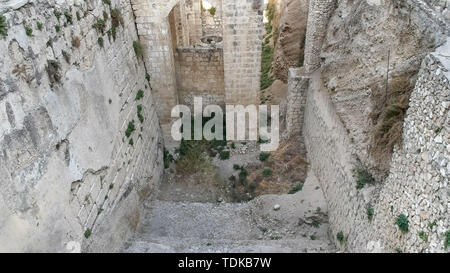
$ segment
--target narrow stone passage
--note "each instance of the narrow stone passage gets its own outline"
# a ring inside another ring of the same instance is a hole
[[[335,252],[334,246],[328,237],[328,224],[326,203],[315,177],[310,173],[302,191],[295,194],[285,195],[265,195],[246,203],[206,203],[163,201],[157,200],[147,204],[148,210],[141,229],[137,235],[127,244],[123,252],[134,253],[163,253],[184,252],[193,253],[197,252],[208,253],[257,253],[268,252],[287,253],[310,252]]]

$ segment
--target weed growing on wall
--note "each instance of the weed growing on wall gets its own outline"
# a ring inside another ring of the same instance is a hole
[[[406,215],[402,214],[400,214],[397,218],[395,223],[403,233],[405,233],[409,232],[409,221]]]
[[[0,35],[4,37],[6,37],[8,35],[7,32],[7,28],[6,17],[0,14]]]
[[[138,90],[135,100],[137,101],[142,99],[144,96],[144,91],[142,90]]]
[[[135,125],[135,121],[133,120],[131,121],[130,121],[126,130],[125,134],[127,137],[128,138],[130,137],[132,133],[136,130]]]
[[[140,59],[142,59],[144,55],[144,50],[142,44],[138,41],[134,41],[133,43],[133,47],[137,58]]]
[[[371,221],[373,220],[374,212],[374,208],[370,207],[368,207],[366,212],[367,214],[368,220]]]
[[[270,153],[264,152],[262,152],[261,154],[260,152],[259,159],[261,162],[265,162],[269,159],[270,155]]]
[[[289,194],[294,194],[302,190],[303,188],[303,184],[299,183],[291,189],[288,193]]]
[[[354,169],[354,176],[356,180],[356,188],[359,190],[363,188],[368,184],[374,184],[375,182],[375,180],[370,172],[366,169],[361,167],[358,167]]]

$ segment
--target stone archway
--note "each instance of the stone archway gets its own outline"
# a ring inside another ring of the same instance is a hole
[[[258,92],[260,88],[260,78],[261,48],[263,29],[264,0],[243,1],[239,0],[224,0],[222,4],[223,18],[223,36],[226,103],[235,104],[256,104],[258,100]],[[172,46],[170,26],[168,18],[170,12],[181,0],[132,0],[132,4],[135,15],[139,38],[143,44],[145,51],[145,61],[147,69],[151,77],[152,88],[158,104],[158,110],[162,125],[170,123],[171,109],[179,103],[176,80],[176,76]],[[192,2],[200,2],[200,0],[184,0]]]

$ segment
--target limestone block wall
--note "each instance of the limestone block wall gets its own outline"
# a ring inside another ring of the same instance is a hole
[[[302,132],[304,117],[304,112],[306,101],[307,93],[309,86],[310,80],[309,76],[303,73],[302,69],[294,68],[289,69],[288,87],[286,112],[286,129],[289,136],[292,136]]]
[[[449,214],[448,186],[450,173],[449,160],[449,128],[450,116],[449,87],[450,47],[448,43],[432,54],[427,56],[423,63],[416,86],[411,97],[410,105],[404,125],[403,145],[394,152],[389,176],[384,183],[368,186],[361,190],[357,190],[354,169],[359,163],[352,149],[352,142],[338,116],[327,91],[323,88],[320,78],[320,70],[312,75],[310,88],[308,91],[303,132],[312,169],[318,178],[328,203],[333,236],[338,246],[353,252],[401,251],[406,252],[449,252],[444,246],[446,234],[449,230]],[[403,213],[408,219],[408,233],[402,232],[396,224],[397,217]],[[337,234],[342,232],[344,238],[343,242],[337,241]],[[373,209],[373,220],[368,217],[368,209]]]
[[[215,48],[183,47],[179,47],[176,51],[177,83],[180,102],[186,105],[192,105],[194,96],[203,97],[203,103],[206,105],[210,104],[219,105],[225,105],[225,99],[224,72],[223,57],[223,49],[219,47]]]
[[[261,48],[263,32],[263,13],[264,7],[263,0],[251,0],[247,1],[237,0],[228,0],[223,2],[223,13],[224,59],[225,83],[226,103],[233,104],[256,104],[258,101],[258,92],[260,88],[260,84]]]
[[[104,34],[92,27],[105,12],[110,19],[110,7],[101,1],[36,1],[23,5],[7,7],[5,14],[8,26],[8,37],[0,37],[0,162],[0,251],[30,252],[103,251],[117,251],[137,227],[143,203],[158,185],[162,172],[162,139],[155,104],[149,84],[145,79],[146,71],[143,61],[137,59],[133,47],[133,41],[138,40],[132,8],[129,1],[112,0],[111,8],[119,8],[124,25],[116,28],[116,38],[107,34],[111,28],[111,19],[106,20]],[[128,138],[125,133],[133,119],[135,127]],[[137,90],[143,90],[144,97],[136,101]],[[141,105],[142,124],[138,116],[137,105]]]
[[[336,1],[334,0],[310,0],[307,24],[307,28],[305,44],[305,51],[304,66],[306,72],[311,72],[320,67],[320,53],[322,48],[322,44],[327,31],[328,22],[333,10],[334,10]]]

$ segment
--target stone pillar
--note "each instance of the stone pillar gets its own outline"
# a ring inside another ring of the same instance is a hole
[[[307,93],[309,86],[310,78],[302,73],[301,69],[296,68],[292,68],[289,70],[288,87],[287,101],[286,124],[288,136],[290,136],[301,133],[303,127],[304,115],[304,111],[306,103]]]
[[[263,0],[228,0],[223,2],[222,8],[223,12],[224,59],[225,84],[226,104],[256,104],[258,101],[258,93],[260,89],[261,66],[261,56],[263,32],[263,19],[264,7]]]
[[[320,56],[323,40],[326,34],[328,22],[332,12],[335,6],[335,0],[310,0],[308,17],[306,38],[305,47],[305,57],[304,62],[305,72],[311,72],[315,70],[320,67]]]

